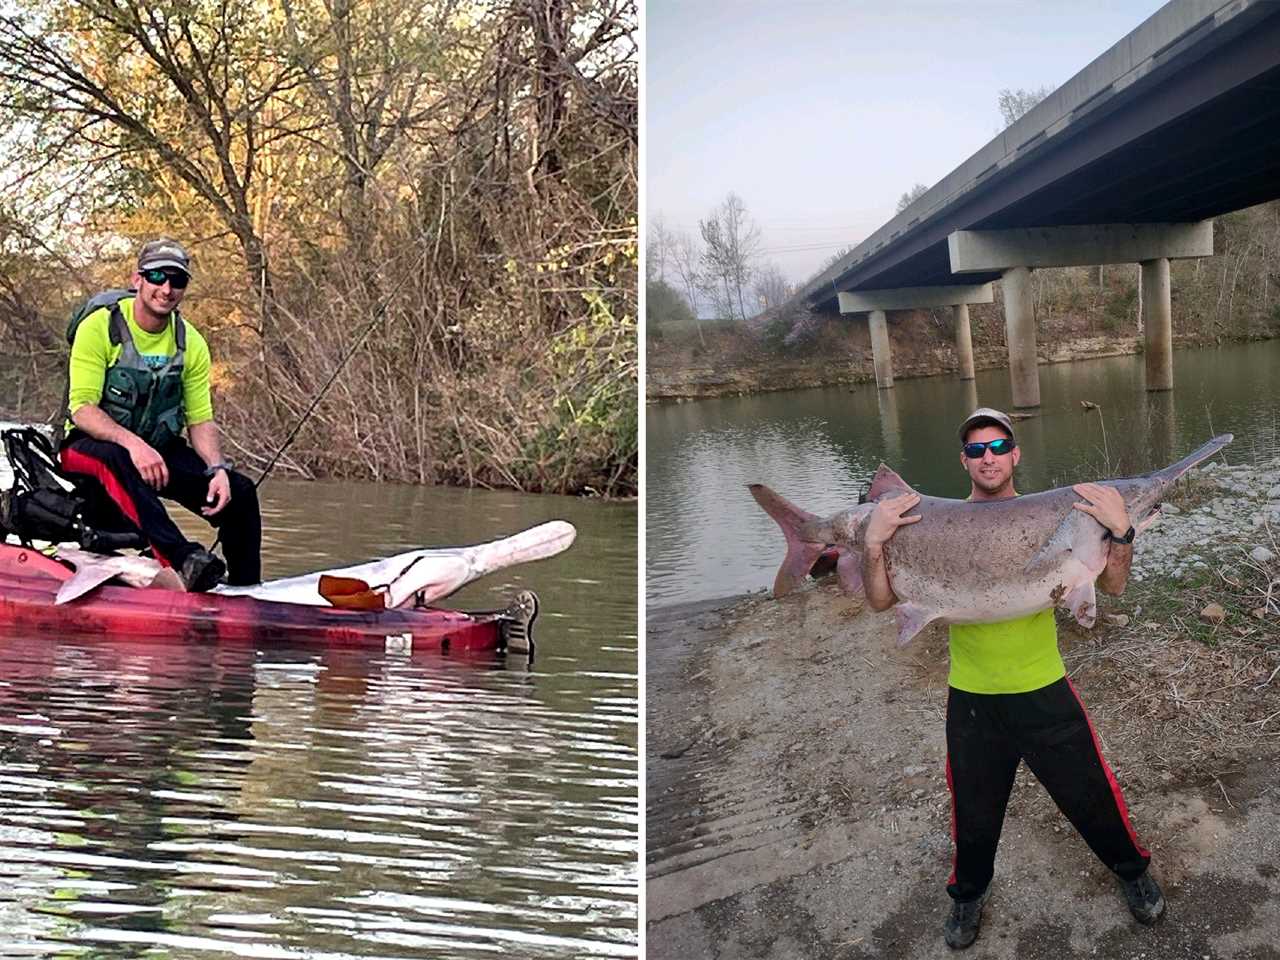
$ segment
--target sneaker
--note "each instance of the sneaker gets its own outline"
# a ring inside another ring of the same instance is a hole
[[[1137,921],[1145,925],[1154,924],[1161,916],[1165,909],[1165,901],[1159,886],[1148,870],[1132,881],[1122,881],[1123,892],[1131,913]]]
[[[207,592],[224,580],[226,570],[225,565],[221,559],[202,547],[191,552],[181,565],[180,574],[183,582],[189,592]]]
[[[950,915],[944,925],[944,940],[951,949],[965,949],[972,945],[977,937],[981,923],[984,906],[990,887],[975,900],[967,902],[953,901]]]

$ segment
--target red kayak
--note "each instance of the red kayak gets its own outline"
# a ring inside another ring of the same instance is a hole
[[[105,585],[67,604],[54,604],[59,587],[73,572],[61,563],[29,548],[0,543],[0,625],[63,634],[120,636],[162,642],[210,640],[355,647],[404,654],[426,651],[466,653],[530,649],[538,602],[535,594],[524,590],[503,612],[469,613],[429,607],[368,611],[268,601],[245,597]]]

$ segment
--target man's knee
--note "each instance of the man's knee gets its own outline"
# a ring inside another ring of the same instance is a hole
[[[122,481],[141,478],[127,449],[118,443],[100,440],[73,442],[63,451],[62,462],[66,469],[73,472],[92,472],[81,468],[85,466],[79,458],[86,457],[103,465],[109,472]]]

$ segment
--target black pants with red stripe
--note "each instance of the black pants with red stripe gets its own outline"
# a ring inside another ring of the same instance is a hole
[[[1141,876],[1151,857],[1138,843],[1119,786],[1100,751],[1091,722],[1071,683],[1065,677],[1041,689],[1021,694],[974,694],[950,688],[946,724],[948,785],[953,799],[954,870],[946,891],[955,901],[968,902],[981,896],[993,877],[995,855],[1009,797],[1019,762],[1024,761],[1100,860],[1125,881]]]
[[[75,429],[61,447],[61,461],[64,471],[94,476],[131,525],[140,530],[149,541],[156,558],[165,564],[179,568],[190,553],[200,546],[186,538],[164,509],[160,496],[175,501],[198,515],[207,502],[209,479],[204,476],[205,463],[181,437],[158,450],[168,467],[169,483],[158,492],[144,481],[123,445],[94,439]],[[230,585],[246,585],[260,581],[261,520],[257,495],[253,482],[239,472],[229,471],[231,498],[217,515],[203,518],[219,529]]]

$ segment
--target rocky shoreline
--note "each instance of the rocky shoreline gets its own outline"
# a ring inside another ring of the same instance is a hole
[[[1175,500],[1190,500],[1189,507],[1167,502],[1161,510],[1161,518],[1135,540],[1132,580],[1139,583],[1160,577],[1181,581],[1214,571],[1229,578],[1238,578],[1241,564],[1271,564],[1277,559],[1276,539],[1280,536],[1280,457],[1259,464],[1229,465],[1215,461],[1204,464],[1193,474],[1185,492],[1175,496]]]

